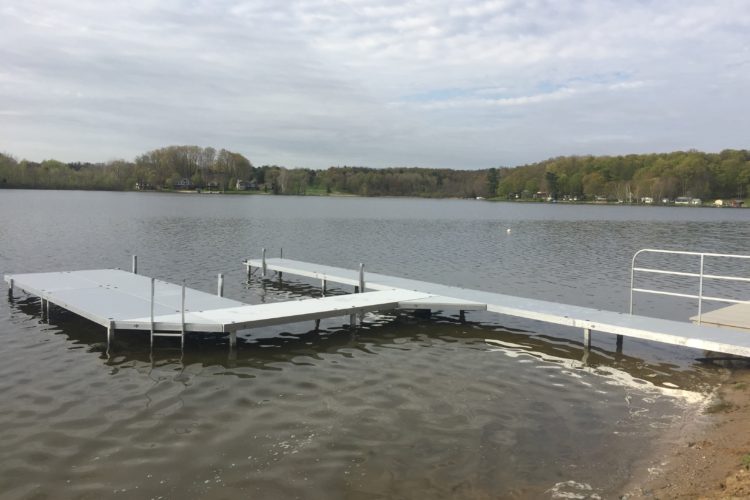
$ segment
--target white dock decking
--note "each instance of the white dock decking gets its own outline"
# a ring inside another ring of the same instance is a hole
[[[108,340],[115,330],[147,330],[158,336],[181,336],[186,332],[220,332],[233,333],[241,329],[348,315],[369,311],[395,308],[404,301],[429,299],[430,294],[405,290],[384,289],[374,292],[255,305],[251,305],[185,287],[177,285],[120,270],[96,270],[5,275],[5,280],[11,288],[19,288],[42,299],[42,308],[52,303],[108,328]]]
[[[750,357],[750,332],[648,317],[582,307],[432,283],[367,272],[364,281],[366,289],[377,290],[396,289],[416,291],[430,295],[437,305],[436,297],[442,298],[444,308],[465,309],[461,303],[487,306],[486,311],[533,320],[584,329],[584,342],[586,346],[590,345],[590,332],[595,331],[727,354]],[[249,273],[251,268],[262,269],[347,285],[360,286],[361,277],[358,271],[280,258],[250,259],[243,262]],[[409,307],[408,301],[402,301],[400,307]],[[422,305],[427,306],[426,301],[422,300]]]

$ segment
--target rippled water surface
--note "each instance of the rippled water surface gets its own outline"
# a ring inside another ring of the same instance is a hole
[[[183,354],[169,339],[160,339],[152,354],[142,333],[120,333],[108,358],[103,328],[57,308],[48,322],[41,319],[39,301],[18,292],[13,300],[0,301],[0,490],[2,498],[309,498],[313,499],[610,497],[619,492],[637,460],[704,397],[720,373],[696,361],[703,352],[626,339],[623,353],[615,353],[614,337],[595,334],[592,354],[584,357],[580,331],[485,313],[470,313],[462,324],[454,311],[435,311],[431,319],[387,311],[366,316],[364,326],[351,332],[344,317],[324,320],[318,333],[307,323],[241,332],[238,348],[230,353],[225,337],[192,338]],[[18,191],[0,191],[0,273],[130,266],[130,255],[139,255],[141,273],[208,291],[215,290],[217,273],[225,273],[225,295],[251,304],[320,295],[317,283],[292,278],[246,279],[241,259],[260,255],[261,248],[293,258],[344,267],[365,263],[368,270],[442,283],[620,311],[627,311],[630,258],[638,248],[649,247],[743,253],[750,235],[749,211],[725,209],[499,204],[474,201]],[[695,313],[695,303],[637,298],[636,312],[681,320]],[[693,286],[675,280],[671,286]]]

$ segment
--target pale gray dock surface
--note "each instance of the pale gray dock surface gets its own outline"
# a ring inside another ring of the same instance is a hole
[[[366,288],[374,290],[393,289],[411,290],[453,299],[485,304],[487,311],[533,320],[670,344],[723,353],[750,357],[750,333],[710,326],[696,325],[689,323],[602,310],[463,288],[367,272],[365,276]],[[359,284],[359,271],[281,258],[265,259],[266,270],[355,286]],[[264,264],[261,259],[249,259],[243,263],[248,267],[261,268]]]
[[[746,331],[750,336],[750,304],[742,303],[716,309],[713,311],[703,313],[700,317],[700,323],[704,325],[709,325]],[[697,315],[690,318],[694,323],[699,323],[699,318]]]
[[[153,325],[151,311],[151,278],[119,270],[96,270],[40,273],[5,275],[5,281],[23,290],[108,328],[123,329],[168,331],[231,332],[246,328],[346,315],[374,310],[395,308],[403,301],[428,299],[429,293],[388,289],[367,293],[255,305],[251,305],[185,287],[184,324],[182,305],[182,286],[155,279]]]

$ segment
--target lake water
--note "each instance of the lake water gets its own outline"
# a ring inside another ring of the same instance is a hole
[[[0,300],[0,488],[3,498],[299,498],[324,499],[425,498],[607,498],[619,493],[637,461],[698,406],[720,375],[720,369],[695,361],[703,352],[626,339],[622,355],[615,352],[614,336],[594,333],[593,351],[584,364],[580,331],[485,313],[468,313],[466,323],[459,322],[455,311],[435,312],[430,320],[404,312],[371,314],[355,333],[346,328],[347,317],[324,320],[317,334],[310,322],[240,333],[238,349],[230,354],[225,338],[208,336],[190,341],[183,355],[170,340],[161,339],[150,355],[146,335],[119,332],[111,356],[106,356],[104,329],[57,308],[48,323],[40,318],[38,301],[18,292],[14,300]],[[0,190],[0,273],[130,266],[130,255],[138,254],[140,273],[214,292],[217,273],[225,273],[225,295],[250,304],[319,295],[318,284],[284,275],[284,281],[247,279],[240,260],[267,253],[353,269],[362,261],[368,270],[447,284],[620,311],[627,311],[630,259],[636,250],[647,247],[743,253],[750,235],[750,210],[492,203],[477,201],[198,195]],[[635,312],[684,320],[695,312],[695,303],[638,299]]]

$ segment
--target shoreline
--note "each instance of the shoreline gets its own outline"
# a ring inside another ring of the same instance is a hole
[[[750,434],[747,430],[750,423],[750,365],[740,359],[736,367],[729,366],[727,373],[710,398],[708,405],[688,412],[674,428],[656,446],[656,452],[637,464],[635,474],[626,485],[620,498],[630,500],[641,499],[688,498],[716,499],[723,498],[745,498],[750,496]]]

